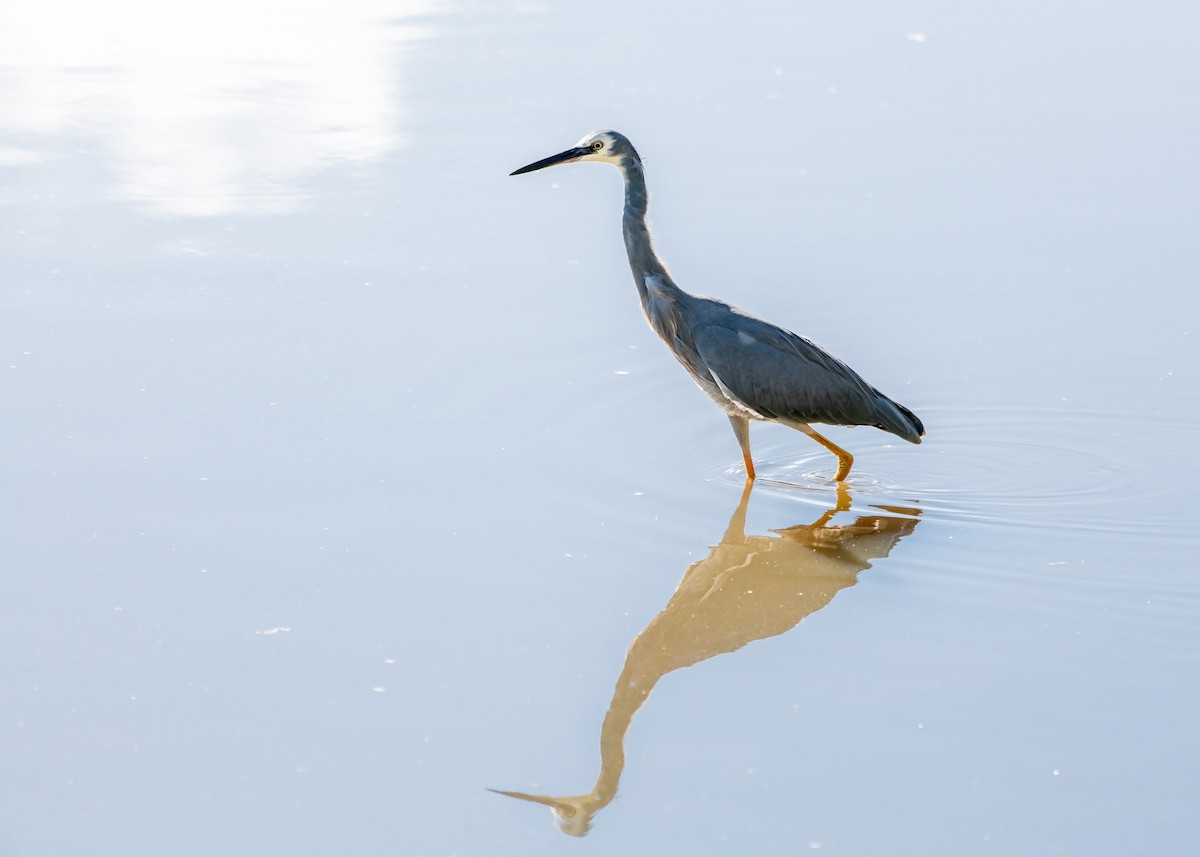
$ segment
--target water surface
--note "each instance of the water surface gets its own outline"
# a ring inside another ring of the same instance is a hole
[[[8,691],[0,738],[0,854],[557,854],[562,853],[1165,854],[1186,852],[1200,765],[1195,511],[1196,305],[1196,13],[1189,7],[908,4],[708,6],[340,2],[290,10],[247,1],[188,10],[143,3],[45,6],[0,12],[0,251],[5,433],[1,666]],[[693,386],[641,320],[619,239],[617,174],[586,164],[509,179],[506,173],[606,125],[628,133],[646,158],[658,248],[685,289],[717,295],[819,341],[921,416],[930,432],[919,448],[867,428],[829,430],[858,462],[844,491],[832,486],[833,458],[800,434],[769,425],[751,429],[761,479],[745,493],[740,453],[724,418]]]

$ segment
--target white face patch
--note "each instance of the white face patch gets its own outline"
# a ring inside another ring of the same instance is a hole
[[[744,332],[739,331],[737,335],[740,344],[748,346],[757,343],[757,340],[748,334]]]
[[[600,132],[592,132],[578,141],[576,145],[582,147],[590,147],[593,142],[599,141],[603,143],[606,149],[611,145],[611,140],[607,135]]]
[[[607,162],[617,164],[618,160],[613,154],[614,141],[608,134],[601,132],[592,132],[580,140],[576,145],[577,147],[588,148],[590,151],[579,158],[580,161]],[[602,148],[598,151],[591,148],[596,141],[602,143]]]

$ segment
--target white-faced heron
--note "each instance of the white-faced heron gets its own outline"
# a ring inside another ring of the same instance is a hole
[[[646,218],[648,199],[642,160],[626,136],[608,129],[590,133],[572,148],[514,171],[511,176],[577,160],[608,163],[620,169],[625,185],[623,232],[628,258],[644,311],[650,324],[699,385],[727,414],[742,451],[748,480],[756,477],[749,444],[749,420],[774,421],[805,433],[838,457],[835,480],[843,482],[852,467],[853,456],[810,428],[812,423],[873,426],[918,444],[925,428],[914,414],[867,383],[848,366],[811,341],[712,298],[691,295],[677,286],[654,250]]]

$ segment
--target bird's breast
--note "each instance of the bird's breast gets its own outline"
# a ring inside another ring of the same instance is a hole
[[[645,315],[651,327],[679,357],[679,353],[675,344],[680,332],[680,316],[677,302],[671,290],[658,275],[648,274],[643,277],[644,288],[641,293],[643,307]]]

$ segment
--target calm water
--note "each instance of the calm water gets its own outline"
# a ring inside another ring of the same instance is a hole
[[[0,10],[0,341],[5,409],[0,582],[0,855],[186,855],[931,854],[1113,855],[1189,853],[1200,770],[1200,588],[1197,584],[1197,259],[1200,13],[1190,4],[742,4],[337,2],[289,9],[254,0],[182,8],[133,1]],[[506,173],[608,125],[629,134],[646,157],[658,247],[685,289],[718,295],[820,341],[922,417],[930,433],[920,448],[868,429],[829,431],[858,457],[847,491],[832,488],[833,458],[800,434],[769,425],[751,431],[761,478],[748,496],[729,424],[685,376],[642,321],[619,240],[617,173],[586,164],[509,179]]]

